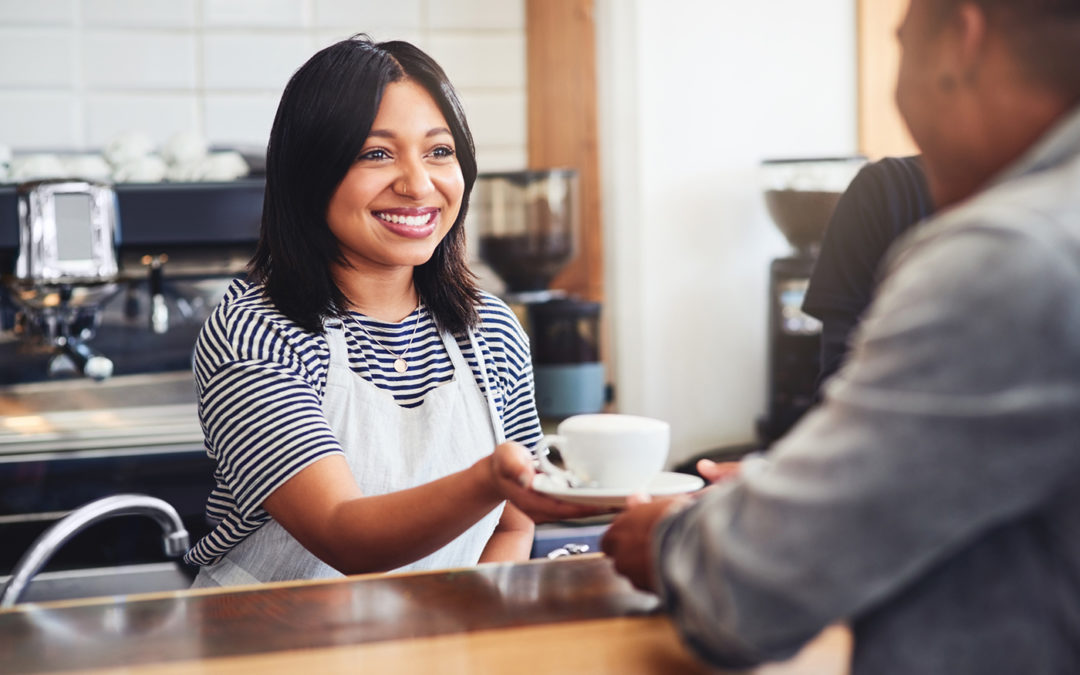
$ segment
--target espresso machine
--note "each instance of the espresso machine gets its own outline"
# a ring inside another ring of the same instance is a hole
[[[785,434],[814,403],[820,370],[821,323],[801,310],[823,235],[839,198],[866,159],[860,156],[851,157],[765,160],[762,164],[765,203],[773,222],[789,242],[793,251],[770,262],[768,292],[768,326],[766,411],[757,424],[759,438],[766,447]]]
[[[253,254],[260,225],[265,178],[257,174],[224,182],[176,183],[109,183],[79,178],[61,178],[0,185],[0,537],[0,580],[41,533],[67,513],[95,499],[120,493],[141,493],[165,500],[178,511],[193,541],[210,530],[203,511],[213,483],[214,466],[205,453],[191,366],[193,345],[205,319]],[[94,524],[65,545],[51,561],[50,571],[147,564],[162,559],[160,528],[150,519],[126,516]]]
[[[538,412],[542,418],[557,419],[576,414],[600,412],[606,403],[605,369],[600,357],[600,304],[551,288],[552,280],[576,254],[579,212],[577,172],[568,168],[479,174],[471,206],[477,220],[480,257],[506,285],[502,297],[515,312],[530,337]]]

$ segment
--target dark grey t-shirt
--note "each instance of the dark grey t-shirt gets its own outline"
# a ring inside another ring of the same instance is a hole
[[[906,157],[887,157],[863,167],[840,198],[826,231],[809,283],[802,310],[822,321],[820,384],[837,372],[847,354],[853,330],[872,301],[879,272],[879,264],[895,241],[932,212],[932,202],[919,155]]]
[[[828,624],[844,620],[855,630],[854,674],[1080,673],[1080,110],[1069,117],[982,194],[928,221],[891,253],[879,293],[857,333],[851,358],[827,387],[824,402],[773,448],[765,465],[662,523],[655,542],[663,600],[686,639],[704,656],[720,665],[737,666],[788,656]]]

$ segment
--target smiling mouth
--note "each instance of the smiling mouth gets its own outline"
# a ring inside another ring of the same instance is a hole
[[[440,209],[436,208],[423,208],[421,209],[403,209],[380,211],[372,211],[373,215],[390,231],[401,236],[414,239],[419,239],[427,237],[435,230]]]
[[[381,220],[398,225],[404,225],[412,227],[421,227],[429,224],[434,218],[437,212],[433,210],[419,215],[403,215],[381,211],[374,212],[374,215]]]

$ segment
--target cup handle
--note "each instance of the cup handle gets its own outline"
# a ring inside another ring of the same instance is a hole
[[[546,434],[534,448],[536,462],[550,465],[552,461],[548,458],[550,448],[559,448],[565,445],[566,440],[564,436],[553,434]],[[561,463],[565,466],[565,460]],[[561,452],[558,457],[562,458]],[[561,470],[560,467],[554,467]]]
[[[564,461],[559,462],[564,466],[557,466],[549,458],[549,448],[557,448],[560,444],[565,442],[565,438],[558,435],[545,435],[541,441],[534,448],[534,466],[542,473],[552,478],[565,482],[567,487],[579,487],[583,480],[567,468]]]
[[[562,476],[566,473],[565,462],[558,462],[564,464],[564,467],[557,467],[548,457],[550,453],[550,448],[556,448],[561,444],[565,442],[567,438],[554,434],[546,434],[532,449],[532,461],[540,471],[549,475]]]
[[[555,447],[557,448],[565,444],[565,437],[557,434],[546,434],[537,445],[537,452],[542,452],[551,447]]]

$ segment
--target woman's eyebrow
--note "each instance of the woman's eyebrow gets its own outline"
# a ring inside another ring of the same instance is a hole
[[[368,133],[369,137],[390,138],[395,138],[396,134],[392,130],[377,129],[373,129]],[[436,127],[428,131],[425,135],[425,137],[431,137],[444,134],[453,136],[448,128],[444,127]]]

